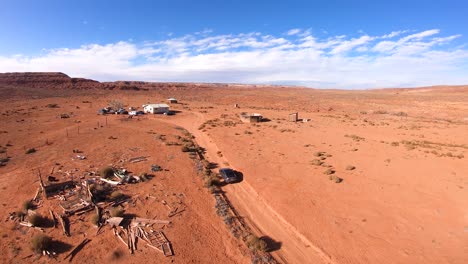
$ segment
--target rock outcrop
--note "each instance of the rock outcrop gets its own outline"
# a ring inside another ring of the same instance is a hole
[[[104,87],[100,82],[93,80],[81,78],[72,78],[67,75],[63,73],[57,72],[25,72],[19,73],[0,73],[0,85],[6,86],[21,87],[35,88],[46,89],[100,89]]]

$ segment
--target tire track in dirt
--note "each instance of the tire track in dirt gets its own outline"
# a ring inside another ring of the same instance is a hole
[[[248,215],[250,224],[255,228],[264,234],[270,236],[276,241],[281,242],[281,248],[277,251],[272,253],[285,263],[325,263],[336,264],[336,262],[324,251],[309,240],[269,205],[248,182],[245,178],[242,182],[238,184],[228,185],[224,187],[227,195],[238,211],[244,215]],[[225,157],[221,157],[215,154],[221,149],[205,134],[197,129],[205,120],[204,115],[197,113],[192,113],[196,118],[188,117],[184,119],[180,118],[171,120],[157,119],[164,122],[176,125],[184,128],[194,135],[198,144],[206,149],[206,155],[211,162],[215,162],[220,165],[228,161]]]

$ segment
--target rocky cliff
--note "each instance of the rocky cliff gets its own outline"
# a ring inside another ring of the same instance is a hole
[[[0,86],[6,86],[35,88],[56,89],[99,89],[104,87],[100,82],[88,79],[80,78],[72,78],[65,74],[57,72],[24,72],[20,73],[0,73]]]

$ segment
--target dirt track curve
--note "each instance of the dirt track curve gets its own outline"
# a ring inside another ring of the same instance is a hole
[[[239,212],[246,217],[250,225],[262,234],[270,236],[275,240],[281,242],[281,248],[272,254],[280,261],[286,263],[336,263],[332,258],[321,249],[313,244],[294,227],[272,208],[255,190],[249,183],[247,175],[241,183],[224,186],[223,188],[228,197]],[[198,129],[201,124],[206,121],[202,113],[192,113],[173,119],[159,119],[165,122],[173,124],[184,128],[194,135],[198,144],[206,149],[206,155],[207,159],[218,164],[223,164],[228,161],[225,157],[221,157],[216,154],[220,150],[210,137]],[[229,162],[230,166],[236,170],[236,165]]]

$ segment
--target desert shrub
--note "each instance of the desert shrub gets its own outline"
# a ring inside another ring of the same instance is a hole
[[[106,178],[111,178],[114,174],[114,168],[113,168],[109,166],[105,167],[104,167],[100,169],[99,174],[102,177],[108,179]]]
[[[364,138],[359,136],[352,134],[354,135],[350,135],[346,134],[345,137],[348,137],[354,140],[355,141],[360,142],[358,141],[363,141],[366,139]]]
[[[116,207],[112,208],[110,211],[110,215],[113,217],[122,217],[124,214],[124,210],[120,208]]]
[[[331,180],[335,182],[336,183],[340,183],[344,180],[343,179],[335,175],[330,175],[329,178],[329,180]]]
[[[38,234],[33,237],[31,241],[31,248],[34,252],[39,253],[40,253],[44,250],[50,249],[49,248],[52,242],[52,239],[49,237],[43,234]]]
[[[334,170],[330,168],[331,169],[326,169],[328,170],[324,171],[324,174],[329,175],[336,173],[335,172],[335,170]]]
[[[92,215],[92,216],[90,220],[92,224],[98,226],[100,221],[100,219],[99,215],[96,214]]]
[[[183,145],[181,149],[182,151],[183,152],[189,152],[190,150],[190,148],[188,146],[184,145],[184,147]]]
[[[325,152],[316,152],[315,151],[314,156],[319,157],[323,156],[327,153]]]
[[[22,209],[25,213],[28,209],[32,209],[33,208],[33,204],[31,200],[26,200],[28,201],[24,201],[22,205]]]
[[[36,149],[34,148],[31,148],[27,149],[25,153],[27,154],[31,154],[36,152]]]
[[[393,114],[396,116],[407,116],[409,115],[405,112],[397,112]]]
[[[51,108],[58,108],[59,107],[58,104],[54,103],[49,103],[51,104],[47,104],[46,107]]]
[[[121,258],[124,254],[121,250],[118,249],[118,250],[113,251],[111,257],[112,260],[117,260]]]
[[[123,194],[119,191],[115,191],[110,194],[110,198],[115,201],[116,200],[118,200],[122,198],[123,196]]]
[[[266,252],[267,250],[267,245],[266,241],[252,234],[248,236],[245,242],[246,242],[247,247],[251,250],[257,252]]]
[[[219,180],[216,174],[211,171],[210,169],[206,169],[203,176],[204,184],[205,187],[208,188],[217,186],[219,184]]]
[[[44,217],[39,214],[28,215],[28,221],[34,226],[41,227],[46,225],[48,221],[48,219]]]
[[[314,165],[319,166],[323,164],[323,161],[322,161],[318,159],[315,159],[311,161],[311,164]]]
[[[353,170],[357,167],[350,165],[348,165],[346,168],[346,170]]]
[[[386,114],[389,112],[385,110],[377,110],[372,113],[377,114]]]

